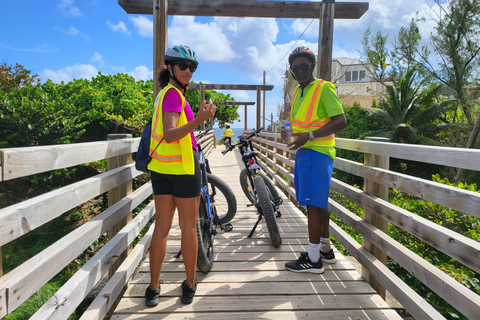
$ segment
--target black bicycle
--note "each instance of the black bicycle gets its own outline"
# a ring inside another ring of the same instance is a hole
[[[277,223],[277,217],[281,217],[279,207],[282,202],[273,184],[262,171],[257,162],[257,157],[258,152],[254,150],[251,138],[260,132],[264,129],[263,127],[250,133],[247,137],[239,136],[239,142],[222,151],[224,155],[228,152],[238,147],[245,167],[240,174],[240,183],[245,194],[256,208],[259,216],[248,237],[250,238],[253,234],[260,221],[264,216],[271,241],[276,248],[282,244],[282,240]]]
[[[226,232],[231,231],[234,227],[228,222],[235,216],[237,209],[236,197],[230,187],[222,180],[218,177],[212,174],[207,158],[205,157],[200,142],[197,146],[202,179],[202,184],[200,198],[199,213],[197,221],[198,252],[197,261],[197,269],[206,273],[210,271],[213,265],[214,255],[213,245],[214,241],[214,237],[217,233],[217,227]],[[211,130],[207,129],[196,136],[197,142]],[[180,257],[181,251],[174,257]]]

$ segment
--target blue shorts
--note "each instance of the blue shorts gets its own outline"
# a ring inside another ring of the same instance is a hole
[[[294,180],[297,202],[303,206],[312,205],[321,208],[328,208],[328,200],[333,169],[333,159],[325,154],[306,148],[301,148],[297,150],[295,157]]]

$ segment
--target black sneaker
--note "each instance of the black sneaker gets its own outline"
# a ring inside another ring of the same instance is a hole
[[[146,306],[154,306],[158,305],[159,302],[160,286],[159,289],[152,289],[149,287],[151,286],[147,287],[145,294],[146,300]]]
[[[320,274],[324,272],[325,270],[323,266],[322,259],[319,259],[319,261],[315,263],[310,260],[307,253],[305,256],[301,256],[299,259],[292,261],[286,263],[285,266],[286,269],[291,271],[298,272],[307,272]]]
[[[195,283],[195,287],[191,287],[187,285],[187,280],[186,280],[181,284],[182,292],[181,301],[186,304],[188,304],[192,303],[194,295],[195,295],[197,284],[196,280]]]
[[[332,264],[336,262],[337,261],[334,254],[333,250],[332,248],[329,252],[325,253],[321,251],[320,252],[320,257],[324,263],[327,263]],[[309,254],[305,251],[300,253],[300,256],[303,257],[307,256]]]

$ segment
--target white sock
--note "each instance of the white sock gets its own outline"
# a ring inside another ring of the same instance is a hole
[[[319,253],[320,248],[320,244],[316,244],[312,243],[309,242],[308,247],[308,256],[311,261],[315,263],[319,261],[320,257],[320,251]]]
[[[320,250],[325,253],[328,253],[332,248],[330,243],[330,239],[328,238],[321,238],[320,241]]]

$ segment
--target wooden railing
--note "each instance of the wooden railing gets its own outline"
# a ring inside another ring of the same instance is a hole
[[[363,219],[329,198],[329,210],[364,237],[362,246],[331,220],[330,229],[331,235],[354,257],[359,261],[366,272],[364,276],[383,297],[387,289],[415,319],[440,319],[444,318],[436,310],[385,266],[387,255],[469,319],[480,319],[480,296],[399,243],[387,235],[387,222],[400,228],[480,274],[480,243],[421,217],[403,208],[398,207],[388,202],[388,188],[393,188],[409,194],[461,212],[476,218],[480,218],[480,193],[465,190],[388,170],[389,158],[403,159],[458,168],[480,171],[480,150],[411,145],[336,138],[336,148],[365,153],[365,164],[338,158],[334,162],[334,168],[364,178],[364,191],[332,178],[331,189],[359,205],[365,210]],[[263,133],[253,139],[255,148],[260,152],[261,166],[292,201],[296,203],[293,180],[294,152],[289,150],[278,134],[272,133]]]
[[[100,142],[35,147],[0,149],[0,181],[4,181],[101,160],[108,159],[109,165],[108,171],[7,207],[0,210],[0,247],[28,233],[60,216],[66,212],[106,192],[109,193],[109,208],[74,230],[16,268],[2,276],[2,265],[0,259],[0,319],[11,313],[58,273],[86,250],[95,241],[107,233],[110,240],[44,304],[30,319],[67,319],[98,284],[103,279],[108,281],[96,298],[84,313],[81,319],[103,319],[112,307],[147,251],[153,230],[149,230],[132,250],[132,243],[156,213],[152,201],[132,219],[131,212],[146,200],[152,193],[150,181],[132,192],[132,179],[143,173],[135,169],[131,156],[138,149],[139,137]],[[200,140],[206,156],[215,147],[215,137],[212,131]]]

